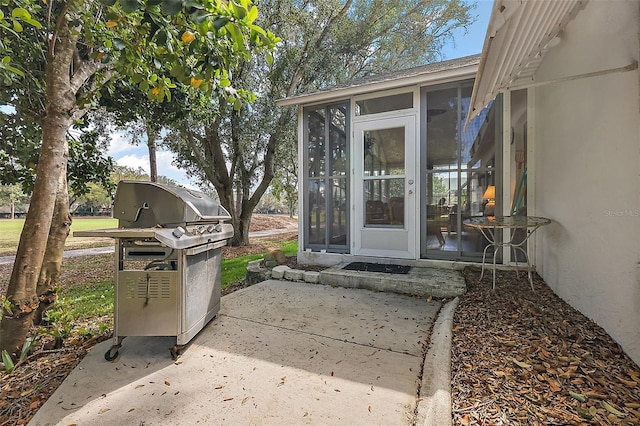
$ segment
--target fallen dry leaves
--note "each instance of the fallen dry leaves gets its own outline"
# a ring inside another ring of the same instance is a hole
[[[498,271],[495,291],[491,290],[491,274],[478,284],[479,270],[468,268],[465,272],[468,292],[462,297],[454,315],[452,359],[452,406],[454,425],[497,425],[516,424],[539,425],[640,425],[640,369],[621,349],[604,330],[556,296],[546,284],[536,275],[535,282],[536,293],[532,292],[524,274],[518,278],[515,273]]]
[[[95,336],[83,341],[66,341],[64,346],[59,349],[46,349],[50,346],[52,339],[42,338],[27,359],[17,367],[12,374],[7,375],[3,370],[0,374],[0,425],[24,425],[46,401],[87,353],[96,343],[106,340],[109,336],[105,334]]]

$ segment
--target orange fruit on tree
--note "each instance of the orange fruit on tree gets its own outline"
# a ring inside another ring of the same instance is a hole
[[[190,31],[185,31],[182,35],[182,37],[181,38],[184,43],[190,43],[195,39],[195,35]]]

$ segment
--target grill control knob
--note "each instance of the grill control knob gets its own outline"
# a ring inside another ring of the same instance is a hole
[[[214,232],[215,228],[215,226],[213,225],[208,225],[207,228],[207,232],[211,233]]]
[[[205,226],[201,226],[203,225],[197,227],[197,231],[199,234],[203,234],[207,231],[206,230]]]
[[[186,232],[185,229],[179,226],[172,231],[172,235],[178,238],[182,237]]]
[[[222,226],[219,224],[218,223],[215,227],[215,231],[217,232],[221,232],[222,230]]]

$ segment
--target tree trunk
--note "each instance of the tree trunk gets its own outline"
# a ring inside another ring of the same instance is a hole
[[[69,211],[69,199],[67,187],[66,172],[60,174],[58,190],[55,204],[51,227],[49,233],[45,254],[36,291],[39,301],[39,305],[33,321],[36,325],[41,324],[44,312],[52,306],[56,299],[55,287],[58,283],[62,264],[65,241],[69,234],[72,220]]]
[[[156,145],[156,133],[148,122],[146,123],[147,143],[148,151],[149,155],[150,175],[150,182],[157,182],[158,180],[157,162]]]
[[[249,234],[250,230],[251,218],[252,214],[247,215],[245,211],[241,211],[236,224],[234,224],[234,237],[230,240],[229,245],[234,246],[240,246],[249,245]]]
[[[52,221],[60,174],[65,172],[66,160],[65,156],[66,134],[72,123],[71,117],[75,104],[75,97],[70,84],[70,67],[75,46],[75,38],[71,35],[65,22],[55,41],[55,51],[48,54],[46,70],[46,115],[42,123],[43,136],[41,149],[31,201],[19,242],[15,261],[6,296],[11,305],[11,310],[4,310],[4,315],[0,325],[0,350],[7,350],[11,355],[20,350],[27,336],[38,302],[36,289],[40,274]]]

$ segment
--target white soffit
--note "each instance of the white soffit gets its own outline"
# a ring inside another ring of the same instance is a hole
[[[500,92],[515,86],[524,86],[534,82],[534,75],[546,52],[560,40],[555,40],[566,26],[586,4],[589,0],[555,0],[551,1],[529,0],[495,0],[491,17],[473,90],[470,111],[467,122],[477,115]]]

